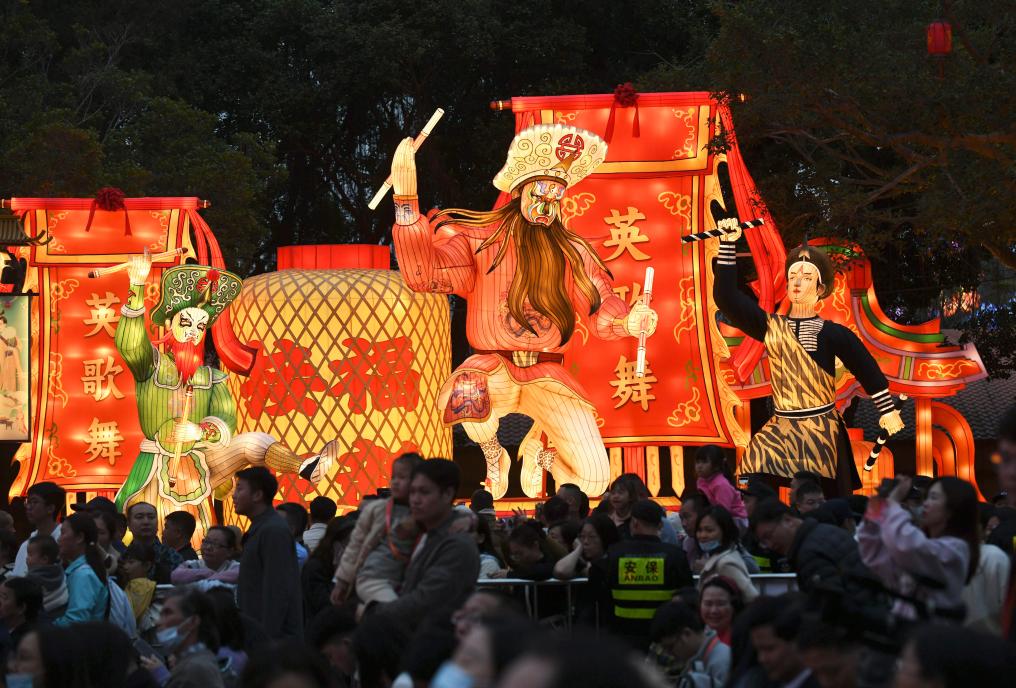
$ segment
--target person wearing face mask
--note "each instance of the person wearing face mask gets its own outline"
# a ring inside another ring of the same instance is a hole
[[[728,511],[722,507],[711,507],[707,512],[699,517],[696,535],[700,548],[707,556],[699,578],[699,590],[711,578],[718,575],[726,577],[736,584],[744,601],[749,604],[760,594],[751,580],[747,562],[754,564],[754,560],[742,550],[739,543],[737,527]]]
[[[167,669],[165,664],[154,656],[143,657],[141,661],[160,685],[170,688],[224,688],[224,681],[216,656],[219,646],[219,638],[216,622],[214,606],[204,593],[196,590],[177,588],[168,595],[161,609],[156,638],[159,647],[166,657],[171,660],[172,670]]]
[[[925,500],[919,526],[912,523],[911,514],[901,505],[911,489],[911,479],[898,475],[895,486],[886,495],[872,498],[858,533],[858,544],[863,561],[881,580],[886,586],[904,595],[914,597],[936,615],[947,620],[962,622],[966,616],[962,596],[964,587],[974,575],[979,561],[977,493],[971,484],[961,479],[947,476],[934,481]],[[894,606],[895,613],[906,618],[917,618],[920,607],[898,600]]]
[[[510,615],[497,617],[486,617],[479,620],[462,639],[450,660],[443,663],[430,682],[430,688],[493,688],[507,667],[526,650],[535,629],[530,621],[521,616]]]
[[[5,678],[7,688],[76,688],[89,685],[87,655],[82,639],[73,629],[54,626],[40,626],[23,637],[8,665],[9,671]]]
[[[880,415],[879,425],[891,435],[903,429],[903,422],[888,389],[888,382],[870,353],[850,329],[817,316],[816,304],[833,293],[834,266],[822,249],[805,244],[788,252],[785,267],[789,315],[770,314],[738,288],[736,242],[741,234],[736,217],[717,221],[717,229],[729,231],[722,238],[714,270],[714,300],[725,317],[748,336],[765,344],[770,363],[775,415],[752,437],[740,467],[740,475],[765,474],[786,482],[802,469],[816,472],[828,483],[830,493],[848,494],[861,486],[843,421],[836,407],[836,360],[841,361],[875,403]]]

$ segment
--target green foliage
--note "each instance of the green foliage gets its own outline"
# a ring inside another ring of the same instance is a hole
[[[391,154],[401,137],[415,134],[437,106],[447,114],[419,159],[423,203],[472,207],[488,207],[497,194],[490,183],[513,131],[512,115],[491,113],[488,101],[523,94],[610,92],[619,81],[638,81],[661,65],[694,62],[704,53],[713,19],[705,3],[645,0],[575,4],[564,0],[422,0],[408,4],[399,0],[184,0],[141,2],[87,0],[75,3],[9,3],[3,13],[6,41],[0,60],[0,148],[0,186],[15,194],[90,195],[102,184],[119,185],[129,194],[196,194],[213,202],[207,216],[233,268],[246,272],[270,267],[275,246],[294,243],[387,242],[392,217],[387,204],[376,214],[365,203],[387,175]]]
[[[896,241],[898,231],[913,231],[927,244],[943,237],[982,246],[1016,266],[1011,218],[1016,210],[1016,137],[1009,94],[1016,88],[1016,46],[1004,38],[1016,31],[1016,18],[1001,0],[945,3],[953,8],[954,53],[940,62],[927,56],[924,43],[926,24],[939,17],[939,1],[889,0],[875,4],[862,0],[838,0],[834,3],[801,3],[790,0],[748,0],[736,3],[714,2],[722,27],[708,54],[709,71],[718,89],[750,96],[745,103],[733,102],[736,121],[753,172],[789,241],[805,231],[834,231],[850,235],[872,250]]]
[[[639,90],[697,90],[748,95],[746,102],[732,101],[738,137],[750,168],[789,245],[806,233],[833,234],[858,241],[873,259],[880,301],[899,321],[917,320],[935,314],[940,288],[973,288],[983,281],[989,259],[1016,266],[1011,217],[1016,216],[1016,132],[1012,110],[1016,16],[1002,0],[910,0],[807,2],[793,0],[651,0],[572,2],[565,0],[160,0],[84,0],[64,4],[21,0],[0,7],[0,187],[6,195],[92,195],[101,185],[118,185],[130,195],[197,195],[213,202],[206,215],[221,242],[231,268],[247,274],[272,267],[275,246],[297,243],[388,242],[392,217],[389,204],[370,212],[365,204],[386,175],[398,140],[416,133],[437,106],[447,114],[419,156],[421,201],[426,205],[488,208],[497,194],[490,183],[514,129],[511,114],[490,112],[488,101],[522,95],[610,92],[619,82],[632,81]],[[925,56],[924,31],[945,5],[954,28],[954,53],[939,64]]]
[[[833,235],[856,240],[873,260],[875,287],[886,312],[901,322],[918,322],[938,315],[942,289],[977,288],[995,261],[1016,269],[1016,135],[1011,98],[1016,86],[1016,15],[1004,0],[885,0],[875,3],[863,0],[808,3],[791,0],[713,1],[720,27],[703,67],[670,70],[675,83],[691,75],[708,74],[711,90],[748,96],[746,100],[730,99],[738,135],[749,168],[788,245],[806,235]],[[1001,375],[1013,370],[1012,356],[994,356],[995,344],[1016,337],[1016,323],[1004,310],[969,320],[964,326],[980,347],[990,370]],[[953,29],[953,53],[941,60],[927,56],[924,30],[944,12]]]

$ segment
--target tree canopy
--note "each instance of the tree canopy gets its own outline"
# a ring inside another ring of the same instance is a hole
[[[101,185],[119,186],[130,195],[198,195],[213,202],[206,214],[233,268],[246,275],[273,267],[275,246],[296,243],[387,242],[392,215],[388,203],[372,213],[365,203],[386,175],[397,141],[416,132],[437,106],[448,113],[420,156],[421,197],[426,205],[488,208],[496,194],[490,183],[514,129],[511,116],[490,112],[488,101],[518,95],[610,92],[619,83],[632,80],[639,90],[708,90],[730,99],[747,164],[790,245],[806,234],[833,234],[858,241],[873,259],[880,298],[895,318],[917,320],[938,313],[942,290],[1004,284],[987,311],[962,324],[975,341],[1011,341],[1016,315],[1011,295],[1011,272],[985,266],[1016,266],[1012,217],[1016,216],[1016,120],[1012,110],[1016,17],[1001,0],[912,0],[799,2],[795,0],[605,0],[578,4],[561,0],[166,0],[83,0],[73,3],[24,0],[0,8],[0,186],[6,195],[92,196]],[[953,24],[953,52],[939,63],[925,54],[925,26],[940,17]],[[994,372],[1011,370],[1014,362],[1000,355]]]

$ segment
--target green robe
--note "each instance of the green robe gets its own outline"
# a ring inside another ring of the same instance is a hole
[[[166,452],[140,451],[127,478],[116,497],[117,508],[122,511],[128,500],[142,490],[153,480],[159,480],[160,494],[178,503],[199,503],[210,494],[210,477],[202,448],[227,445],[236,429],[237,406],[226,384],[226,374],[206,366],[199,367],[190,380],[193,392],[187,419],[197,424],[210,417],[218,418],[229,432],[225,437],[218,429],[211,429],[198,443],[183,443],[181,456],[193,461],[201,480],[201,488],[186,495],[177,494],[169,484],[168,464],[175,447],[169,440],[176,416],[183,412],[186,386],[181,385],[180,375],[171,355],[161,354],[152,344],[146,332],[143,315],[123,315],[118,323],[114,343],[135,380],[135,392],[141,429],[146,438],[159,443]],[[127,309],[143,310],[143,287],[132,285]]]

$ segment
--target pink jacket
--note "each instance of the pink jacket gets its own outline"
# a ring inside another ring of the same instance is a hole
[[[698,478],[696,485],[698,490],[705,495],[711,504],[725,508],[736,519],[748,519],[746,509],[740,494],[722,473],[716,473],[708,478]]]
[[[950,536],[930,538],[918,527],[912,523],[910,513],[895,502],[873,499],[858,532],[859,551],[864,562],[886,586],[903,594],[914,596],[940,609],[955,610],[963,605],[962,596],[967,574],[970,556],[969,545],[962,539]],[[908,605],[898,602],[894,609],[903,616],[913,617],[915,613]],[[919,584],[919,578],[926,578],[941,583],[941,588]]]

